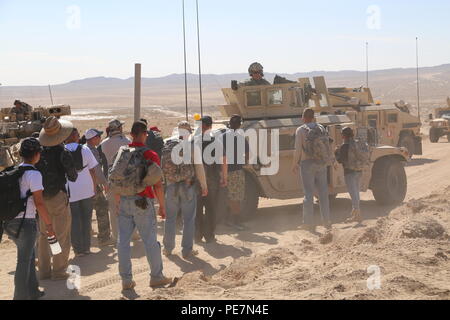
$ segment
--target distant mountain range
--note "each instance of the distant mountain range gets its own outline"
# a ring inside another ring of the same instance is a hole
[[[100,77],[72,81],[68,83],[51,86],[55,103],[62,103],[69,104],[76,108],[106,108],[133,106],[134,78],[124,79]],[[402,99],[415,105],[417,100],[416,87],[416,69],[410,68],[371,71],[369,85],[376,99],[386,103],[390,103]],[[184,106],[184,74],[173,74],[162,78],[142,78],[142,102],[144,106],[157,105],[171,107]],[[421,100],[424,105],[444,104],[446,97],[450,95],[450,64],[420,68],[420,82]],[[50,105],[48,86],[16,86],[12,87],[0,87],[0,107],[10,106],[15,99],[23,100],[33,105]],[[328,87],[359,87],[365,84],[366,72],[345,70],[336,72],[318,71],[305,73],[279,74],[293,80],[304,77],[325,76]],[[246,73],[221,75],[205,74],[202,79],[203,83],[204,103],[208,106],[223,104],[224,100],[220,89],[230,86],[231,80],[241,81],[249,77]],[[194,107],[199,105],[199,96],[198,75],[189,74],[189,104]],[[266,79],[272,81],[276,74],[266,73]]]

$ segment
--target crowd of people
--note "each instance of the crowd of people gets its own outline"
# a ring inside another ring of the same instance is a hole
[[[21,174],[19,181],[21,195],[26,201],[24,211],[14,219],[4,223],[4,230],[17,245],[18,255],[14,299],[22,300],[39,299],[45,294],[39,290],[38,280],[66,280],[70,276],[67,272],[71,248],[78,259],[91,255],[92,215],[95,210],[98,226],[98,243],[100,247],[114,245],[118,246],[119,270],[124,291],[132,289],[137,285],[133,280],[130,241],[142,239],[150,268],[150,287],[159,287],[171,284],[173,279],[164,276],[162,255],[171,256],[176,246],[176,232],[178,218],[182,221],[183,227],[181,247],[183,259],[189,259],[199,254],[194,247],[195,243],[211,243],[216,241],[215,234],[219,210],[229,207],[229,214],[225,214],[225,224],[239,232],[248,229],[241,221],[241,204],[245,196],[246,175],[243,166],[248,160],[250,149],[244,136],[237,134],[243,122],[241,116],[235,115],[229,120],[229,129],[222,132],[222,140],[212,133],[213,119],[207,115],[200,120],[200,128],[203,139],[199,148],[193,148],[191,164],[175,164],[171,156],[173,148],[179,143],[192,140],[193,129],[187,121],[179,123],[176,136],[164,143],[157,127],[149,128],[146,119],[133,123],[131,130],[131,140],[123,132],[124,122],[113,120],[109,123],[104,141],[102,130],[90,129],[81,137],[80,132],[70,122],[52,117],[48,118],[39,136],[22,140],[20,151],[23,162],[19,167]],[[322,217],[326,228],[331,229],[327,176],[327,161],[318,163],[310,149],[313,134],[324,135],[326,130],[314,121],[314,112],[308,108],[303,115],[304,125],[296,132],[296,151],[292,170],[301,178],[305,195],[303,214],[305,228],[314,231],[313,212],[314,195],[318,192]],[[122,157],[128,152],[133,153],[127,166],[144,161],[148,166],[156,164],[161,170],[161,177],[154,183],[145,186],[135,193],[118,192],[110,176],[117,177]],[[354,135],[350,128],[345,128],[343,132],[344,146],[336,150],[336,158],[345,166],[345,175],[353,202],[352,221],[361,221],[359,206],[359,181],[362,170],[351,165]],[[213,142],[225,151],[221,162],[213,163],[204,160],[204,151]],[[163,249],[158,241],[157,216],[165,220],[163,242]],[[60,253],[53,255],[49,241],[56,238],[61,248]],[[232,159],[226,156],[228,148],[233,148]],[[238,149],[239,142],[243,142],[244,150]],[[37,277],[35,262],[36,258],[39,272]],[[200,163],[193,160],[199,156]]]

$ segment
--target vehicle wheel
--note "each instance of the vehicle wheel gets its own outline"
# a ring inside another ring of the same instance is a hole
[[[430,131],[430,141],[433,143],[437,143],[439,141],[440,135],[439,129],[433,128],[431,128]]]
[[[251,220],[256,214],[259,202],[259,189],[255,183],[252,177],[248,174],[246,175],[245,198],[241,206],[241,210],[242,218],[245,221]]]
[[[406,147],[409,153],[409,156],[411,159],[415,152],[415,145],[414,140],[412,136],[408,134],[409,135],[404,135],[400,138],[399,145],[401,147]]]
[[[401,161],[393,158],[386,158],[388,159],[383,159],[377,162],[373,171],[373,180],[372,189],[375,199],[379,204],[386,205],[394,205],[401,204],[405,199],[407,191],[407,179],[405,169]]]

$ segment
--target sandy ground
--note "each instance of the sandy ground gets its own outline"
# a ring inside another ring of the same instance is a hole
[[[133,264],[135,279],[138,285],[134,292],[122,293],[118,274],[117,251],[112,247],[101,250],[94,245],[94,254],[88,257],[71,260],[71,264],[81,267],[81,286],[79,290],[68,290],[65,282],[42,281],[41,285],[47,292],[47,299],[196,299],[200,300],[211,299],[450,299],[450,165],[450,144],[443,141],[438,144],[424,143],[425,155],[414,160],[406,167],[409,189],[405,204],[397,208],[377,206],[370,192],[363,194],[362,210],[367,220],[360,226],[343,223],[351,207],[349,197],[343,194],[337,199],[332,209],[334,219],[333,240],[327,244],[321,244],[318,237],[325,231],[319,227],[316,235],[299,230],[301,219],[301,199],[285,201],[262,200],[257,217],[248,224],[250,230],[238,234],[223,226],[218,227],[218,243],[198,246],[199,256],[189,261],[182,260],[179,247],[172,258],[164,258],[165,274],[180,279],[172,288],[152,290],[148,287],[149,279],[148,268],[142,243],[135,243],[133,250]],[[0,265],[0,299],[12,299],[16,249],[8,240],[0,245],[2,258]],[[367,283],[375,275],[367,272],[379,271],[380,290],[369,290]],[[159,222],[160,241],[162,240],[163,222]],[[181,236],[177,235],[177,245],[181,243]]]

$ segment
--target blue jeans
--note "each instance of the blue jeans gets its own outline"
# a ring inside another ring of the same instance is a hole
[[[353,172],[345,175],[345,180],[349,194],[350,194],[352,201],[352,207],[355,211],[360,209],[360,182],[362,174],[363,173],[355,171]]]
[[[300,167],[301,175],[301,179],[303,183],[304,195],[303,216],[304,224],[310,225],[314,225],[314,221],[313,217],[314,211],[314,196],[316,190],[319,197],[321,215],[324,224],[330,223],[330,216],[329,197],[327,173],[327,167],[325,166],[316,164],[313,160],[306,160],[301,162]]]
[[[91,247],[92,214],[93,212],[93,199],[89,198],[74,203],[70,203],[72,219],[71,230],[71,236],[72,246],[75,254],[80,254],[89,252]]]
[[[166,187],[166,215],[164,240],[163,243],[165,248],[169,251],[175,250],[176,224],[178,212],[181,212],[183,219],[183,237],[182,242],[183,254],[189,254],[193,249],[195,229],[197,200],[196,185],[189,186],[184,183],[179,184],[171,184]]]
[[[4,228],[5,232],[15,243],[17,247],[17,263],[14,280],[15,285],[14,300],[32,300],[38,298],[39,290],[39,286],[36,274],[35,259],[35,246],[38,232],[36,219],[25,219],[18,240],[16,237],[17,231],[19,228],[22,219],[15,219],[6,223]]]
[[[122,196],[121,199],[119,213],[118,255],[119,259],[119,269],[120,275],[124,284],[129,284],[133,279],[132,273],[131,252],[130,242],[135,229],[137,228],[145,247],[147,259],[151,270],[150,276],[152,280],[159,280],[163,278],[163,266],[161,254],[161,247],[157,239],[157,219],[154,204],[152,199],[147,199],[148,203],[148,208],[144,210],[136,206],[135,201],[141,198],[137,196],[125,197]]]

